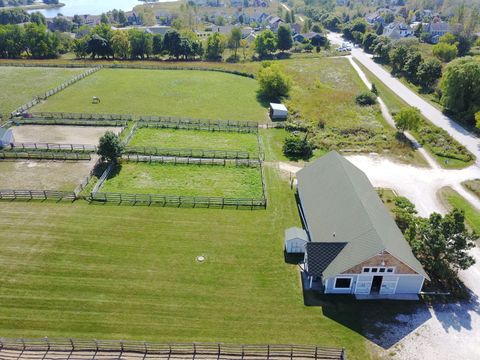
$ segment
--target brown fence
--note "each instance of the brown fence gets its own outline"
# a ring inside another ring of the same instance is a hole
[[[164,163],[172,164],[197,165],[216,165],[225,166],[229,165],[234,166],[239,166],[258,167],[261,165],[259,160],[251,159],[239,159],[217,158],[196,158],[188,157],[166,156],[147,155],[135,154],[131,154],[127,153],[122,156],[122,159],[133,162]]]
[[[218,131],[235,132],[258,133],[258,123],[246,121],[245,122],[239,121],[232,121],[197,119],[166,117],[140,117],[138,124],[138,128],[167,128],[172,129],[195,130]]]
[[[87,152],[92,153],[97,151],[97,145],[75,144],[69,144],[47,143],[19,143],[15,142],[17,143],[13,143],[13,147],[10,148],[13,150],[26,150],[33,151],[31,150],[54,151]]]
[[[136,358],[137,353],[141,359],[150,358],[173,359],[177,358],[190,359],[240,359],[244,360],[253,359],[259,359],[274,360],[278,359],[303,360],[311,359],[316,360],[347,360],[346,353],[343,349],[323,347],[311,345],[256,345],[213,343],[158,343],[134,341],[115,341],[64,339],[12,339],[0,338],[0,354],[15,353],[17,359],[45,359],[48,354],[48,359],[61,359],[70,358],[76,353],[82,353],[82,359],[89,360],[97,358],[102,353],[117,353],[111,358],[120,359]]]
[[[70,200],[72,201],[76,199],[76,196],[74,192],[65,191],[45,190],[18,190],[4,189],[0,189],[0,200]]]
[[[233,151],[194,149],[188,149],[184,148],[180,149],[136,146],[136,147],[128,146],[125,151],[126,153],[131,154],[163,156],[170,156],[194,158],[224,159],[249,159],[257,157],[257,154],[251,154],[250,152],[242,151]]]
[[[95,121],[108,120],[129,121],[133,120],[133,116],[128,114],[105,114],[83,113],[76,113],[54,112],[34,112],[27,114],[27,117],[38,118],[47,120],[48,119],[52,120],[56,119],[58,120],[62,119],[79,120]]]
[[[20,159],[43,160],[57,160],[70,161],[91,160],[91,154],[82,152],[68,152],[46,151],[0,151],[0,160],[15,159]]]

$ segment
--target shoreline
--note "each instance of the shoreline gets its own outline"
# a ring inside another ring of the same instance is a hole
[[[42,4],[22,5],[18,6],[14,6],[0,7],[0,10],[21,9],[26,10],[24,11],[35,10],[42,10],[56,8],[61,8],[65,6],[65,4],[64,3],[52,4],[46,4],[42,3]]]

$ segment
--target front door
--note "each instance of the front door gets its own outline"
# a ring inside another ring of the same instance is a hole
[[[373,279],[370,293],[374,294],[378,294],[380,291],[382,283],[383,277],[384,276],[374,276]]]

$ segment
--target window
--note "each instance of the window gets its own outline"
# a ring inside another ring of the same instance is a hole
[[[363,272],[367,273],[370,272],[370,268],[368,267],[367,267],[363,269]]]
[[[393,273],[394,272],[394,268],[392,267],[388,268],[387,269],[388,274],[389,273]]]
[[[335,288],[338,289],[348,289],[351,287],[351,283],[352,279],[350,278],[336,278],[335,284]]]
[[[379,272],[385,272],[386,269],[384,268],[379,268]]]
[[[378,273],[378,268],[372,268],[372,272],[376,273],[377,271]]]

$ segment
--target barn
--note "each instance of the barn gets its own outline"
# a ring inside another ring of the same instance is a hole
[[[14,141],[13,130],[1,127],[0,128],[0,148],[7,146],[11,143],[15,142]]]
[[[288,115],[288,111],[285,105],[277,103],[270,103],[270,118],[273,120],[286,120]]]
[[[304,253],[306,244],[308,241],[308,236],[305,230],[297,227],[293,227],[285,230],[285,239],[284,248],[287,253]]]
[[[337,152],[331,152],[297,172],[299,207],[303,217],[309,241],[305,245],[304,268],[308,287],[321,289],[325,294],[353,294],[359,299],[417,299],[428,276],[415,256],[400,230],[365,174]]]

